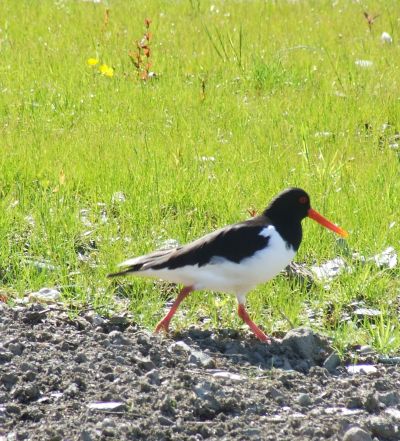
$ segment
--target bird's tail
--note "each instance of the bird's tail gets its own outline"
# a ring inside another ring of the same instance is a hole
[[[172,252],[174,250],[159,250],[152,253],[142,256],[136,257],[132,259],[127,260],[119,265],[118,266],[123,268],[122,270],[117,272],[108,274],[107,277],[111,278],[123,276],[144,271],[147,269],[151,268],[152,264],[158,261]]]

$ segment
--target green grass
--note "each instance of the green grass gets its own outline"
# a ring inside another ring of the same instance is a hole
[[[0,2],[0,122],[1,130],[0,181],[0,289],[18,296],[48,285],[62,288],[65,301],[78,307],[88,303],[106,313],[128,305],[138,322],[151,328],[160,318],[167,295],[152,281],[128,279],[121,295],[115,296],[116,287],[104,277],[120,260],[152,250],[163,240],[173,237],[183,244],[213,229],[248,217],[248,208],[263,209],[272,196],[287,186],[301,186],[311,194],[313,207],[350,232],[348,247],[368,257],[391,245],[400,250],[400,151],[389,147],[400,128],[399,39],[396,23],[400,10],[397,0],[370,1],[368,12],[381,14],[369,32],[360,3],[303,0],[298,2],[275,1],[109,1],[110,21],[104,26],[105,5],[73,0],[7,0]],[[350,344],[371,344],[384,353],[400,351],[399,299],[400,270],[386,271],[367,264],[335,280],[328,292],[321,283],[308,292],[280,277],[248,294],[251,316],[269,332],[289,329],[282,311],[294,325],[310,325],[332,336],[338,349]],[[211,318],[203,326],[238,327],[235,298],[196,292],[182,305],[182,322],[172,321],[175,328],[196,324],[202,316]],[[340,254],[333,235],[307,219],[304,224],[304,241],[296,259],[311,264]],[[128,55],[143,34],[145,17],[152,18],[152,67],[158,78],[145,82],[139,80]],[[379,321],[340,321],[341,313],[356,299],[383,312]],[[91,56],[114,68],[114,76],[108,79],[86,64]],[[388,31],[395,41],[391,45],[380,42],[381,32]],[[33,262],[46,260],[54,270],[39,270]],[[357,59],[373,61],[373,67],[364,68],[354,65]],[[113,200],[114,193],[122,191],[127,200],[122,203]],[[308,311],[318,311],[319,322],[310,321]],[[333,313],[324,307],[331,302]]]

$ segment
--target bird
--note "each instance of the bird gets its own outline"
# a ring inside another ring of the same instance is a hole
[[[169,311],[156,327],[155,332],[168,332],[170,323],[181,302],[194,290],[209,290],[234,294],[238,302],[238,315],[246,323],[257,338],[263,342],[270,343],[270,339],[251,319],[245,307],[246,294],[257,285],[269,281],[290,264],[300,246],[302,239],[302,220],[307,217],[312,219],[343,237],[347,237],[348,233],[325,218],[311,207],[309,195],[301,188],[292,187],[281,192],[273,199],[262,213],[244,221],[223,227],[187,244],[172,249],[155,251],[148,254],[126,260],[119,265],[120,271],[108,274],[109,278],[130,275],[162,279],[183,286]]]

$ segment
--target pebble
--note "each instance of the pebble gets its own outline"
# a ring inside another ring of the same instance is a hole
[[[378,373],[378,371],[376,367],[372,365],[351,365],[346,367],[347,372],[351,374],[368,374],[366,375]]]
[[[195,364],[202,367],[206,369],[213,368],[215,367],[215,363],[213,359],[202,351],[192,350],[188,358],[188,362],[191,363]]]
[[[339,356],[336,352],[332,352],[324,362],[323,365],[324,368],[328,370],[328,372],[333,373],[335,372],[337,367],[340,365],[341,361]]]
[[[343,437],[343,441],[372,441],[372,438],[370,434],[361,428],[359,427],[353,427],[348,430],[345,433]]]
[[[213,373],[212,372],[212,376],[218,378],[224,378],[236,381],[243,381],[244,379],[241,375],[234,373],[226,371],[218,371]]]
[[[314,333],[311,329],[305,328],[299,328],[290,330],[282,340],[282,347],[288,347],[293,350],[305,359],[314,360],[316,356],[320,355],[323,348],[323,346],[328,346],[323,341],[321,337]]]
[[[109,332],[108,336],[113,345],[132,345],[132,343],[129,339],[124,336],[122,332],[116,330]]]
[[[87,407],[92,410],[106,411],[115,412],[119,412],[126,411],[126,407],[125,403],[121,402],[91,402],[87,404]]]
[[[396,406],[400,401],[400,397],[398,392],[394,391],[389,391],[391,392],[382,393],[378,393],[377,395],[377,399],[386,406],[388,407],[392,406]]]
[[[373,435],[379,437],[390,440],[400,440],[400,431],[399,426],[392,423],[385,418],[381,417],[372,417],[368,423],[368,425]]]
[[[30,293],[28,297],[29,302],[35,302],[47,304],[56,303],[61,300],[61,293],[57,289],[51,288],[43,288],[39,290],[40,291]]]
[[[312,403],[312,401],[309,395],[310,394],[302,393],[304,394],[300,394],[297,400],[298,404],[303,407],[307,407],[311,405]]]

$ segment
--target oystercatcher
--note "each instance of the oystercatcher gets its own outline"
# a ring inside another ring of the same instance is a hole
[[[155,331],[168,331],[170,322],[180,304],[191,291],[206,289],[236,294],[238,302],[238,314],[261,341],[268,342],[269,338],[264,333],[250,318],[245,308],[246,293],[257,285],[273,278],[291,262],[302,241],[302,229],[301,222],[305,217],[309,217],[343,237],[347,237],[347,232],[335,225],[311,208],[309,195],[301,188],[288,188],[275,197],[262,214],[242,222],[227,226],[206,235],[190,243],[173,249],[157,251],[121,262],[122,271],[110,274],[107,277],[131,275],[159,278],[184,285],[168,313],[158,324]]]

